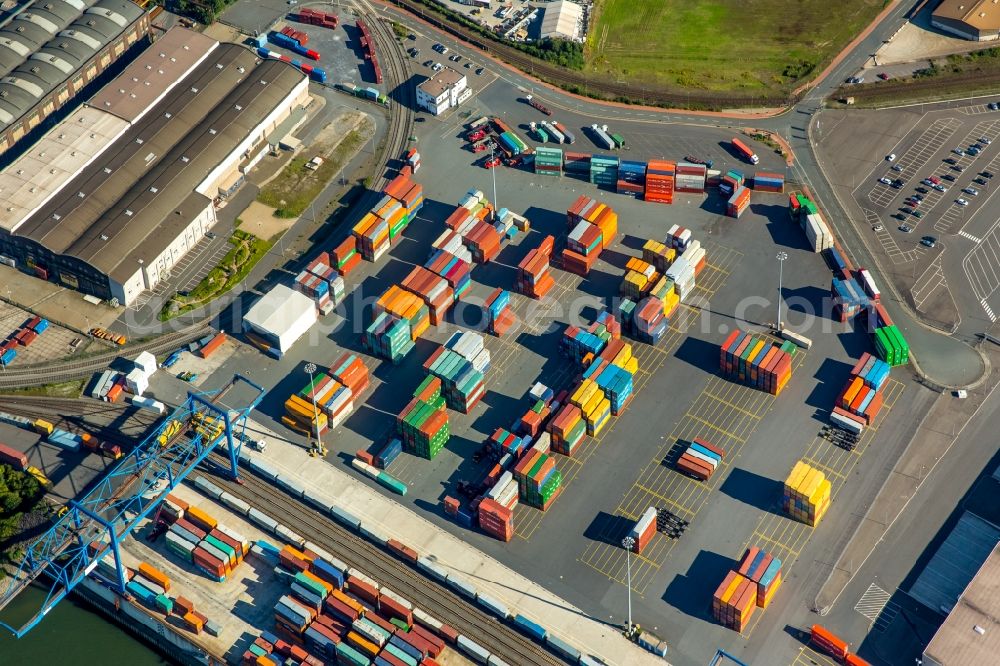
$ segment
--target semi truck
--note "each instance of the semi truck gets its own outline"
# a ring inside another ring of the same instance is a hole
[[[758,156],[745,144],[738,138],[734,137],[732,140],[732,145],[742,156],[752,164],[758,164],[759,160]]]
[[[534,99],[532,95],[527,95],[525,99],[528,104],[545,115],[550,117],[553,113],[546,107]]]

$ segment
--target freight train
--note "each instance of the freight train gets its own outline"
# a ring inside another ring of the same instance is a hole
[[[271,31],[268,35],[268,41],[276,46],[283,48],[310,59],[320,61],[320,54],[314,50],[306,48],[296,39],[286,34]]]
[[[356,27],[361,34],[360,43],[365,59],[371,62],[373,69],[374,79],[376,84],[381,84],[383,79],[382,71],[378,61],[374,42],[367,25],[364,20],[359,18],[356,22]]]
[[[313,80],[322,84],[326,82],[327,78],[326,72],[322,69],[297,60],[293,60],[287,56],[280,54],[265,47],[257,47],[257,52],[260,57],[280,60],[296,67],[299,69]]]

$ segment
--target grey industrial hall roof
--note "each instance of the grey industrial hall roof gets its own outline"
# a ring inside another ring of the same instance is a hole
[[[8,17],[0,24],[0,76],[5,76],[24,60],[28,54],[34,52],[80,16],[85,9],[94,4],[95,0],[34,0],[19,12]]]
[[[105,86],[89,100],[88,105],[114,114],[132,123],[171,86],[176,84],[193,67],[218,46],[218,42],[198,32],[178,26],[170,29],[150,47],[129,64],[115,80]]]
[[[207,197],[195,196],[194,190],[304,78],[299,71],[282,62],[270,60],[259,63],[255,55],[239,45],[221,44],[178,86],[99,157],[14,232],[30,238],[55,252],[78,257],[121,283],[136,271],[138,260],[152,261],[178,234],[208,203]]]
[[[17,16],[14,37],[9,29],[0,32],[0,52],[4,56],[0,61],[0,127],[7,127],[30,110],[63,82],[70,78],[91,59],[143,15],[143,10],[129,0],[99,0],[90,7],[78,2],[80,8],[75,19],[39,46],[36,41],[47,32],[38,27],[38,23],[47,24],[49,22],[36,20],[23,25],[31,17],[25,17],[23,12]],[[20,56],[20,62],[8,67],[13,62],[12,53]]]

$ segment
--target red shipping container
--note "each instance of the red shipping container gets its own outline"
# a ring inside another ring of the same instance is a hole
[[[407,664],[393,655],[393,654],[385,650],[383,650],[378,656],[380,660],[386,663],[390,666],[407,666]],[[421,666],[423,666],[423,662],[421,662]]]
[[[394,539],[390,539],[386,542],[387,547],[402,558],[415,563],[418,558],[418,554],[411,548]]]
[[[820,625],[813,625],[811,631],[811,642],[823,651],[839,660],[843,660],[847,658],[848,652],[848,644]]]
[[[444,638],[451,644],[456,644],[459,632],[453,628],[449,625],[443,624],[439,631],[443,638]]]
[[[211,531],[209,534],[220,541],[233,548],[239,561],[245,556],[242,546],[239,542],[225,534],[224,534],[216,529]]]
[[[279,554],[279,561],[281,565],[293,572],[303,572],[308,570],[308,564],[303,560],[283,549]]]
[[[719,455],[721,460],[725,458],[725,451],[719,447],[716,446],[700,438],[693,438],[693,442],[698,444],[703,447]]]
[[[193,560],[195,564],[207,570],[218,578],[223,578],[226,574],[226,570],[224,564],[218,559],[211,555],[200,547],[196,547],[192,552]]]
[[[407,608],[397,601],[385,596],[380,596],[378,606],[381,613],[386,617],[390,619],[396,618],[401,620],[408,624],[412,624],[413,620],[412,614],[412,610]]]
[[[850,652],[845,659],[845,666],[871,666],[870,663],[858,656]]]
[[[347,590],[353,595],[361,600],[374,606],[379,603],[379,594],[377,589],[373,586],[353,576],[349,575],[346,581]]]
[[[709,479],[713,471],[707,463],[685,453],[678,459],[675,467],[681,471],[692,475],[700,480],[705,481]]]
[[[883,405],[883,393],[880,391],[875,393],[865,412],[861,417],[864,418],[868,425],[871,425],[876,416],[877,416]]]
[[[358,611],[332,596],[328,596],[324,603],[324,607],[335,619],[342,618],[350,622],[357,620],[360,615]]]
[[[196,526],[185,518],[181,518],[177,520],[175,524],[194,534],[199,540],[203,539],[207,534],[207,532]]]
[[[444,648],[444,641],[425,627],[419,624],[413,624],[410,633],[418,636],[429,644],[428,653],[431,657],[437,657]]]
[[[413,632],[405,632],[400,631],[396,635],[406,643],[417,650],[421,653],[421,659],[427,656],[433,648],[431,643],[423,638],[419,635]]]

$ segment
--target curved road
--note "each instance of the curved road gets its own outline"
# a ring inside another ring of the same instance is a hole
[[[866,36],[836,62],[795,107],[771,114],[692,112],[602,102],[571,94],[537,80],[503,63],[493,61],[499,77],[512,86],[527,91],[544,91],[544,100],[547,106],[587,115],[592,118],[655,124],[765,129],[779,134],[791,147],[795,156],[794,166],[790,170],[795,180],[807,185],[821,204],[842,243],[849,248],[856,264],[871,267],[879,264],[829,184],[813,149],[810,132],[813,114],[822,106],[823,100],[836,91],[845,80],[859,70],[878,48],[907,22],[906,15],[914,3],[898,2]],[[980,353],[961,341],[938,332],[922,324],[902,298],[896,295],[882,302],[910,343],[917,360],[918,371],[933,382],[946,387],[959,387],[974,383],[984,375],[986,365]],[[413,15],[391,6],[377,5],[382,13],[401,23],[425,33],[433,33],[435,39],[461,55],[483,59],[485,54],[432,27]],[[884,289],[891,290],[889,280],[881,280]]]

